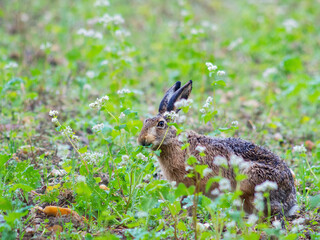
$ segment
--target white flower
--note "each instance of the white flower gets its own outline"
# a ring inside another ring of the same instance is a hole
[[[191,99],[182,99],[180,100],[174,104],[176,108],[180,108],[190,106],[193,102],[193,100]]]
[[[89,106],[90,108],[94,108],[99,109],[103,106],[105,105],[105,104],[109,99],[109,98],[107,95],[100,98],[96,98],[98,99],[93,103],[90,103]]]
[[[113,21],[113,17],[108,14],[104,14],[101,18],[99,18],[98,22],[99,20],[99,22],[104,24],[104,26],[105,26],[112,22]]]
[[[277,183],[267,180],[261,184],[256,186],[255,189],[255,191],[260,192],[266,192],[264,191],[274,190],[278,189]]]
[[[87,152],[82,155],[83,159],[87,161],[90,164],[94,164],[100,159],[104,156],[103,155],[102,153],[92,152]]]
[[[218,166],[228,166],[228,163],[226,158],[221,156],[216,156],[213,161],[214,164]]]
[[[203,224],[199,222],[197,222],[196,229],[198,232],[202,232],[206,230],[206,226]]]
[[[230,158],[230,164],[233,166],[238,166],[243,162],[243,158],[233,154]]]
[[[207,111],[203,108],[202,107],[199,111],[203,114],[207,113],[205,112]]]
[[[86,182],[86,177],[81,175],[79,175],[75,178],[76,182]]]
[[[223,178],[219,181],[219,186],[220,190],[225,191],[223,190],[227,191],[231,191],[231,184],[229,179]]]
[[[227,48],[229,51],[234,49],[236,47],[243,42],[243,40],[241,37],[237,39],[236,40],[231,42]]]
[[[257,192],[253,195],[255,195],[254,202],[254,204],[257,210],[259,211],[263,211],[264,209],[264,198],[262,193],[261,192]]]
[[[187,10],[183,9],[183,11],[182,9],[180,13],[181,15],[182,16],[187,16],[189,14]]]
[[[96,0],[96,3],[95,1],[94,6],[98,7],[99,6],[109,6],[110,4],[111,3],[107,0]]]
[[[93,71],[87,71],[86,74],[87,77],[90,78],[94,78],[95,76],[95,72]]]
[[[78,35],[82,35],[86,37],[89,37],[98,39],[102,39],[103,37],[102,33],[101,32],[97,32],[91,29],[87,30],[83,28],[82,28],[78,30],[77,33]]]
[[[70,126],[67,126],[63,131],[62,129],[62,134],[66,136],[68,136],[73,135],[73,131]]]
[[[206,62],[206,65],[209,71],[213,71],[217,69],[217,66],[212,64],[211,62]]]
[[[58,115],[60,113],[58,111],[54,110],[50,110],[49,112],[49,116],[53,117]]]
[[[116,14],[115,16],[114,14],[113,21],[115,25],[116,23],[116,25],[124,23],[124,20],[120,14]]]
[[[226,74],[225,71],[219,70],[217,73],[218,76],[222,76]]]
[[[182,132],[178,137],[178,140],[181,142],[186,142],[188,139],[188,134],[186,132]]]
[[[170,112],[166,112],[164,113],[164,117],[168,118],[173,121],[178,117],[178,114],[176,112],[172,111]]]
[[[203,170],[203,174],[205,178],[207,176],[214,171],[211,170],[213,169],[207,168]]]
[[[172,187],[176,187],[177,186],[177,182],[175,181],[171,181],[169,182],[171,186]]]
[[[209,96],[206,101],[206,103],[211,103],[213,100],[214,99],[210,96]]]
[[[302,153],[306,152],[307,151],[305,147],[303,146],[305,145],[302,145],[298,146],[294,146],[293,148],[293,152]]]
[[[258,220],[259,219],[258,216],[254,215],[256,214],[252,214],[248,216],[248,221],[246,222],[250,225],[251,225],[255,224]]]
[[[207,149],[203,146],[199,145],[194,149],[199,152],[203,152]]]
[[[123,159],[121,160],[125,162],[129,160],[129,156],[127,155],[122,155],[121,159]]]
[[[104,126],[104,123],[100,123],[102,124],[98,124],[92,127],[92,129],[94,132],[98,132],[102,130]]]
[[[264,79],[265,78],[269,77],[269,75],[277,73],[277,69],[273,67],[274,68],[268,68],[264,71],[262,75]]]
[[[177,117],[176,121],[179,125],[180,124],[186,121],[186,116],[184,115],[178,115],[178,119]]]
[[[228,222],[226,225],[227,228],[231,228],[235,227],[236,224],[235,221],[230,221],[232,222]]]
[[[99,64],[104,65],[106,65],[110,62],[108,60],[104,60]]]
[[[119,95],[121,95],[130,93],[132,92],[128,89],[120,89],[122,90],[118,90],[117,93]]]
[[[237,127],[239,123],[237,122],[239,121],[232,121],[232,123],[231,124],[236,127]]]
[[[294,220],[291,222],[295,225],[299,225],[304,223],[305,222],[305,218],[300,217],[300,218]]]
[[[138,218],[141,218],[149,216],[148,215],[148,213],[144,211],[138,211],[140,212],[136,212],[138,213],[136,214]]]
[[[211,194],[215,196],[219,195],[220,193],[219,189],[217,188],[215,188],[215,189],[211,191]]]
[[[5,69],[17,68],[18,66],[19,65],[15,62],[10,62],[4,66],[4,70]]]
[[[136,155],[136,157],[144,161],[147,161],[148,159],[146,156],[141,153],[140,153]]]
[[[189,166],[186,166],[185,169],[186,171],[193,170],[193,167]]]
[[[132,34],[128,31],[123,29],[123,30],[118,29],[118,30],[115,31],[115,36],[118,38],[123,38],[131,35]]]
[[[281,222],[278,220],[276,220],[272,222],[272,224],[276,229],[280,229],[281,227]]]
[[[92,89],[91,88],[91,85],[86,83],[85,85],[84,83],[83,89],[88,90]]]
[[[52,120],[53,123],[57,123],[58,121],[59,120],[55,117],[53,117]]]
[[[283,23],[284,26],[287,32],[291,32],[294,28],[298,28],[299,25],[297,21],[293,19],[286,19]]]
[[[233,201],[233,205],[237,207],[241,207],[242,205],[242,203],[240,199],[236,199]]]
[[[227,232],[224,232],[224,238],[222,239],[236,239],[236,234],[234,233],[230,233],[229,231],[225,231]]]
[[[40,49],[42,50],[45,50],[51,48],[52,44],[50,42],[46,42],[46,43],[40,45]]]
[[[119,116],[120,120],[121,119],[125,118],[125,115],[122,111]]]

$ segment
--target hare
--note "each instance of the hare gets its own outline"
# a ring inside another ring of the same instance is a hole
[[[233,155],[243,159],[247,166],[242,172],[247,175],[247,179],[240,182],[241,197],[243,210],[250,214],[255,211],[253,203],[255,195],[255,187],[267,181],[271,181],[277,183],[277,190],[270,190],[270,198],[271,214],[282,219],[283,215],[291,215],[296,208],[296,192],[293,175],[287,164],[271,151],[239,138],[214,138],[198,134],[192,130],[187,132],[188,149],[181,150],[182,142],[178,139],[176,128],[168,125],[170,118],[166,117],[166,112],[179,111],[175,106],[176,102],[189,97],[192,89],[192,82],[191,80],[181,87],[181,82],[176,82],[166,93],[159,106],[159,112],[157,116],[145,120],[140,134],[137,141],[144,146],[150,146],[154,150],[161,149],[160,155],[158,158],[162,172],[167,180],[183,183],[187,186],[195,185],[195,179],[186,177],[187,172],[186,167],[186,161],[190,155],[195,156],[200,164],[207,164],[212,172],[200,181],[200,191],[210,198],[215,198],[211,193],[214,188],[219,188],[219,183],[214,183],[209,191],[205,191],[206,182],[211,178],[220,174],[225,178],[229,179],[233,190],[236,188],[235,174],[230,161]],[[225,158],[228,164],[228,168],[216,165],[214,159],[219,156]],[[205,157],[200,155],[198,146],[204,146]],[[267,214],[267,201],[265,198],[264,203],[265,214]]]

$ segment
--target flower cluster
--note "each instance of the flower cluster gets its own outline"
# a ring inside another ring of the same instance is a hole
[[[226,158],[221,156],[216,156],[213,161],[214,164],[218,166],[222,166],[227,167],[228,165]]]
[[[136,155],[137,158],[143,160],[143,161],[147,161],[148,159],[146,156],[141,153],[140,153]]]
[[[171,111],[169,112],[165,112],[164,115],[165,118],[168,118],[173,121],[176,119],[177,119],[178,115],[175,111]]]
[[[212,105],[213,99],[213,98],[209,96],[206,101],[206,103],[202,106],[204,107],[200,109],[200,112],[204,114],[205,112],[206,114],[207,109]]]
[[[19,65],[15,62],[10,62],[4,66],[4,70],[5,69],[17,68],[18,66]]]
[[[209,71],[215,71],[217,68],[217,66],[212,64],[211,62],[206,62],[206,65]]]
[[[293,29],[298,28],[299,25],[297,21],[293,19],[286,19],[283,23],[284,28],[285,26],[286,31],[290,33]]]
[[[222,76],[226,74],[225,71],[221,70],[220,69],[217,73],[218,76]]]
[[[307,151],[305,147],[302,145],[298,146],[294,146],[293,148],[293,152],[302,153],[306,152]]]
[[[98,99],[94,102],[89,104],[89,107],[93,109],[95,109],[93,108],[100,109],[103,105],[104,107],[105,103],[109,100],[109,98],[107,95],[100,98],[96,98]]]
[[[89,163],[90,164],[94,164],[100,159],[104,156],[103,155],[102,153],[92,152],[87,152],[82,155],[83,159]]]
[[[193,102],[193,100],[191,99],[182,99],[178,101],[174,104],[176,108],[181,108],[190,106]]]
[[[219,182],[219,189],[222,191],[231,191],[231,185],[230,180],[226,178],[222,178]]]
[[[268,76],[276,73],[277,73],[277,69],[273,67],[274,68],[267,68],[262,74],[263,78],[265,78],[270,77]]]
[[[103,37],[102,33],[100,32],[95,31],[91,29],[89,30],[87,30],[83,28],[82,28],[78,30],[77,33],[78,35],[82,35],[86,37],[89,37],[98,39],[102,39]]]
[[[96,0],[96,3],[95,1],[94,6],[98,7],[105,6],[109,6],[110,4],[111,3],[107,0]]]
[[[94,132],[98,132],[102,130],[104,126],[104,123],[100,123],[102,124],[98,124],[92,127],[92,129]]]
[[[41,50],[45,50],[51,48],[52,44],[49,42],[48,42],[41,44],[40,47]]]
[[[262,184],[258,185],[255,187],[255,191],[260,192],[264,192],[272,190],[274,190],[278,189],[277,183],[267,180],[268,181],[263,182]]]
[[[60,113],[58,111],[54,110],[50,110],[49,112],[49,116],[54,117],[55,117]]]
[[[101,24],[102,22],[104,26],[106,26],[111,23],[116,24],[114,25],[118,25],[124,23],[124,20],[120,14],[117,14],[113,16],[111,16],[108,14],[104,14],[100,19],[99,17],[99,21]]]
[[[119,39],[120,39],[130,36],[131,34],[130,32],[124,29],[120,30],[122,29],[119,29],[115,31],[115,36]]]
[[[95,77],[95,72],[90,70],[91,71],[87,71],[86,74],[87,77],[92,79],[93,78]]]
[[[239,123],[237,122],[239,121],[232,121],[231,124],[232,126],[237,127]]]
[[[201,152],[201,153],[205,151],[207,149],[203,146],[199,145],[195,148],[196,151]]]
[[[132,92],[128,89],[120,89],[122,90],[118,90],[117,93],[118,95],[122,95],[127,94]]]

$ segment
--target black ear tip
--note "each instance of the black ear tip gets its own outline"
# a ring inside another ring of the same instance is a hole
[[[179,81],[177,81],[174,86],[174,91],[177,91],[181,86],[181,82]]]

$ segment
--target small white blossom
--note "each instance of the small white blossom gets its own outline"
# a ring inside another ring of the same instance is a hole
[[[179,124],[181,124],[186,121],[186,116],[184,115],[178,115],[178,119],[177,117],[176,122]]]
[[[121,95],[130,93],[132,92],[128,89],[120,89],[122,90],[118,90],[117,93],[119,95]]]
[[[82,155],[83,159],[89,163],[89,164],[93,164],[97,163],[97,161],[103,157],[103,154],[102,153],[92,152],[87,152]]]
[[[199,145],[194,149],[199,152],[203,152],[207,149],[203,146]]]
[[[181,15],[182,16],[187,16],[189,14],[187,10],[183,9],[183,11],[182,9],[180,13]]]
[[[110,62],[108,60],[104,60],[99,64],[104,65],[106,65]]]
[[[78,175],[75,179],[76,182],[86,182],[86,177],[81,175]]]
[[[125,118],[126,115],[122,112],[121,112],[119,116],[120,120],[121,119]]]
[[[90,108],[94,108],[99,109],[103,106],[105,105],[105,104],[109,99],[109,98],[107,95],[100,98],[96,98],[98,99],[93,103],[90,103],[89,106]]]
[[[177,186],[177,182],[175,181],[171,181],[169,182],[171,186],[172,187],[176,187]]]
[[[103,6],[103,7],[111,5],[109,4],[111,3],[107,0],[96,0],[96,2],[94,4],[95,7],[98,7]]]
[[[178,137],[178,140],[181,142],[186,142],[188,139],[188,134],[186,132],[182,132]]]
[[[256,214],[252,214],[248,216],[248,221],[246,222],[250,225],[251,225],[255,224],[258,220],[259,219],[258,216],[254,215]]]
[[[265,78],[269,77],[269,75],[277,73],[277,69],[273,67],[274,68],[268,68],[264,71],[262,75],[264,79]]]
[[[199,111],[203,114],[207,113],[205,112],[207,111],[203,108],[202,107]]]
[[[236,226],[236,225],[235,221],[230,221],[232,222],[228,222],[226,225],[227,228],[232,228]]]
[[[117,14],[113,16],[113,21],[115,25],[116,23],[116,25],[124,23],[124,20],[120,14]]]
[[[227,232],[224,232],[224,238],[222,239],[236,239],[236,234],[234,233],[230,233],[229,231],[225,231]]]
[[[240,199],[236,199],[233,201],[233,205],[237,207],[241,207],[242,205],[242,203]]]
[[[129,156],[127,155],[122,155],[121,159],[123,159],[121,160],[125,162],[129,160]]]
[[[92,129],[94,132],[98,132],[102,130],[104,126],[104,123],[100,123],[102,124],[98,124],[92,127]]]
[[[123,29],[121,30],[119,29],[115,31],[115,36],[118,38],[123,38],[131,35],[132,34],[128,31]]]
[[[140,212],[136,212],[138,213],[136,214],[138,218],[141,218],[149,216],[148,215],[148,213],[144,211],[138,211]]]
[[[243,38],[240,38],[236,39],[237,40],[231,42],[227,48],[229,51],[232,50],[243,42]]]
[[[87,77],[90,78],[94,78],[95,76],[95,72],[93,71],[87,71],[86,74]]]
[[[49,116],[53,117],[58,115],[60,113],[58,111],[54,110],[50,110],[49,112]]]
[[[52,44],[49,42],[48,42],[41,44],[40,47],[41,50],[45,50],[51,48]]]
[[[164,113],[164,117],[168,118],[173,121],[178,117],[178,114],[176,112],[172,111],[170,112],[166,112]]]
[[[67,126],[66,129],[62,130],[62,134],[66,136],[68,136],[73,135],[73,131],[70,126]]]
[[[293,152],[302,153],[306,152],[307,151],[305,147],[303,146],[305,145],[302,145],[298,146],[294,146],[293,148]]]
[[[144,161],[147,161],[148,159],[146,156],[141,153],[140,153],[136,155],[136,157]]]
[[[189,166],[186,166],[185,169],[187,171],[193,170],[193,167]]]
[[[305,222],[305,218],[299,217],[301,218],[296,219],[292,221],[292,224],[297,225],[303,224]]]
[[[231,191],[231,184],[229,179],[223,178],[219,181],[219,186],[220,190],[225,191]]]
[[[203,224],[199,222],[197,222],[196,229],[198,232],[202,232],[206,230],[206,226]]]
[[[189,106],[193,103],[193,100],[191,99],[182,99],[180,100],[174,104],[176,108],[188,107]]]
[[[211,103],[213,100],[214,99],[210,96],[209,96],[206,101],[206,103]]]
[[[83,89],[86,90],[90,90],[91,89],[91,85],[86,83],[85,85],[84,83]]]
[[[217,188],[215,188],[215,189],[211,191],[211,194],[215,196],[219,195],[220,193],[219,189]]]
[[[4,69],[8,69],[17,68],[18,66],[19,65],[15,62],[10,62],[4,66]]]
[[[263,211],[264,209],[264,198],[262,193],[261,192],[257,192],[253,195],[255,195],[254,202],[254,204],[257,210],[259,211]]]
[[[232,121],[232,123],[231,124],[236,127],[237,127],[239,123],[237,122],[239,121]]]
[[[217,66],[212,64],[211,62],[206,62],[206,65],[209,71],[213,71],[217,69]]]
[[[77,33],[78,35],[82,35],[86,37],[89,37],[98,39],[102,39],[103,37],[102,33],[101,32],[97,32],[91,29],[87,30],[83,28],[82,28],[78,30]]]
[[[255,189],[255,191],[260,192],[266,192],[264,191],[274,190],[278,189],[277,183],[267,180],[261,184],[256,186]]]
[[[213,169],[207,168],[203,170],[203,174],[204,176],[205,177],[212,173],[213,171],[211,170]]]
[[[57,123],[58,121],[59,120],[55,117],[53,117],[52,120],[53,123]]]
[[[281,227],[281,222],[278,220],[276,220],[272,222],[272,224],[276,229],[280,229]]]
[[[243,162],[243,158],[233,154],[230,158],[230,164],[233,166],[238,166]]]
[[[218,166],[228,166],[228,163],[226,158],[221,156],[216,156],[213,161],[214,164]]]
[[[217,73],[218,76],[222,76],[226,74],[225,71],[219,70]]]
[[[285,26],[286,31],[290,33],[293,29],[298,28],[299,25],[297,21],[293,19],[287,19],[283,22],[284,28]]]

